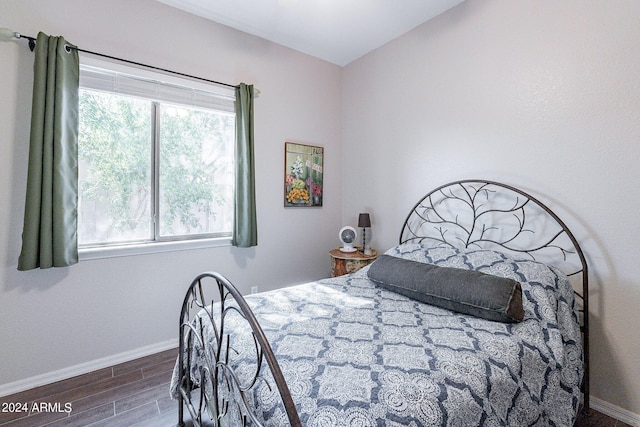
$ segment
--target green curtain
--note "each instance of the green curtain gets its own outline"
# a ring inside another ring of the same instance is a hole
[[[235,198],[235,209],[232,242],[233,246],[242,247],[257,246],[257,228],[255,194],[254,148],[253,101],[253,86],[242,83],[236,89],[236,99],[235,103],[236,117],[236,145]]]
[[[68,266],[78,262],[77,239],[77,173],[79,59],[76,49],[66,49],[67,43],[62,37],[54,37],[39,33],[36,39],[30,144],[22,247],[17,270]]]

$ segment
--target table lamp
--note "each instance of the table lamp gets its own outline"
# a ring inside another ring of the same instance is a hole
[[[363,246],[362,244],[363,251],[365,255],[370,255],[371,253],[371,249],[366,247],[366,228],[372,227],[371,226],[370,216],[369,213],[360,213],[359,216],[358,223],[358,227],[362,228],[363,230]]]

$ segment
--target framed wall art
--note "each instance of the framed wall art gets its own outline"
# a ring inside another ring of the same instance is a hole
[[[315,207],[322,206],[323,202],[323,157],[324,151],[323,147],[306,145],[290,142],[285,142],[285,166],[284,189],[284,207]]]

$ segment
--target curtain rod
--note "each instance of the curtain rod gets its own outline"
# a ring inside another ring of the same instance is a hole
[[[143,67],[189,78],[207,82],[232,88],[238,88],[239,86],[204,78],[183,73],[163,68],[142,63],[109,55],[83,49],[67,44],[65,46],[66,50],[74,49],[79,52],[98,56]],[[17,32],[12,35],[18,39],[23,38],[28,40],[29,47],[32,52],[35,48],[36,38],[29,36],[23,35]]]

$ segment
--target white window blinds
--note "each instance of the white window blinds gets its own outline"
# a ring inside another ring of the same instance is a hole
[[[234,112],[235,95],[231,89],[220,89],[220,93],[211,92],[192,87],[182,86],[177,84],[96,67],[87,65],[80,65],[80,87],[132,96],[195,107],[199,107],[229,112]]]

